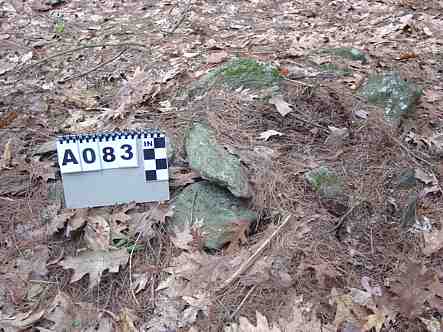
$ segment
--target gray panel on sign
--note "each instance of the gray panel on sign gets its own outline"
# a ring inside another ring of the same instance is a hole
[[[143,153],[140,141],[137,141],[138,157],[138,163],[139,167],[113,169],[76,173],[68,173],[62,174],[63,184],[64,188],[65,204],[67,208],[72,208],[93,207],[125,203],[133,201],[138,202],[164,201],[169,200],[169,181],[151,181],[147,182],[145,179],[145,172],[143,166]]]

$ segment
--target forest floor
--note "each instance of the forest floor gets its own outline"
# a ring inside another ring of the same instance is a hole
[[[358,1],[150,1],[10,0],[0,2],[0,331],[257,331],[443,331],[443,204],[441,184],[443,180],[443,2],[406,0]],[[61,134],[143,127],[163,129],[174,143],[176,156],[171,164],[171,201],[74,210],[64,209],[54,197],[54,187],[60,184],[60,174],[52,143]],[[258,214],[258,222],[224,249],[207,251],[194,231],[172,235],[167,226],[174,212],[173,199],[188,185],[201,180],[189,167],[183,145],[186,131],[194,121],[205,121],[216,130],[219,143],[243,161],[254,194],[248,206]],[[275,66],[286,79],[281,84],[282,96],[292,109],[283,117],[273,105],[255,97],[253,89],[209,89],[200,95],[193,92],[196,83],[209,72],[236,58],[249,58]],[[371,74],[395,71],[424,91],[414,113],[395,127],[384,122],[382,109],[368,104],[357,92]],[[337,212],[306,183],[305,173],[323,164],[340,176],[347,198],[346,211]],[[366,55],[366,61],[340,60],[334,70],[316,70],[331,61],[331,57],[316,51],[347,47],[358,49]],[[126,246],[116,251],[112,235],[124,233]],[[332,140],[334,130],[345,128],[347,136]],[[264,140],[260,135],[271,130],[280,132]],[[337,69],[346,70],[346,75],[337,74]]]

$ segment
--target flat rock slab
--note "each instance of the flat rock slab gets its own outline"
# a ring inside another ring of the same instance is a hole
[[[232,195],[229,191],[211,183],[205,181],[192,184],[186,188],[177,196],[175,210],[172,220],[173,227],[181,227],[188,224],[198,229],[204,240],[205,247],[212,249],[219,249],[232,240],[236,229],[235,222],[250,223],[255,221],[257,217],[254,212],[242,206],[242,203],[240,199]]]
[[[207,126],[200,123],[195,123],[189,131],[186,138],[185,147],[190,167],[199,173],[202,177],[223,187],[226,187],[234,196],[247,198],[251,196],[251,189],[245,172],[238,157],[231,154],[222,146],[217,143],[214,131]]]

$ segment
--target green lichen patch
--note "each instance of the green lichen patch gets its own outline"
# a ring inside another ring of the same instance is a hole
[[[209,85],[219,82],[225,86],[235,89],[240,87],[251,88],[258,88],[271,87],[277,85],[283,78],[280,74],[277,68],[269,64],[252,59],[238,58],[233,60],[221,67],[212,71],[206,76],[205,80]]]
[[[413,112],[422,94],[422,90],[414,84],[402,79],[398,73],[394,72],[389,72],[378,75],[374,75],[370,77],[365,85],[360,89],[360,95],[367,98],[368,102],[377,105],[384,107],[384,116],[386,121],[392,123],[398,123],[401,117]]]

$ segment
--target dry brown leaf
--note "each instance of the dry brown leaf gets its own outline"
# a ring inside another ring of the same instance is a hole
[[[280,132],[273,130],[267,130],[267,131],[260,133],[259,137],[258,138],[266,141],[270,139],[271,137],[276,136],[280,136],[284,135]]]
[[[34,313],[31,312],[27,313],[19,313],[11,317],[4,314],[0,312],[0,330],[2,329],[6,332],[17,332],[22,331],[27,329],[37,322],[42,318],[45,313],[45,309]]]
[[[324,326],[318,319],[312,311],[312,305],[308,303],[304,304],[302,296],[298,296],[291,304],[292,308],[291,316],[290,320],[286,320],[282,319],[279,320],[279,325],[282,331],[283,332],[303,332],[307,331],[312,332],[321,332],[336,331],[330,326]]]
[[[47,246],[43,245],[37,245],[31,250],[23,251],[21,257],[17,258],[17,267],[22,279],[27,280],[31,273],[41,277],[48,274],[47,266],[47,262],[49,258],[49,250]]]
[[[337,306],[336,311],[334,322],[335,327],[338,329],[342,326],[347,323],[351,323],[352,325],[361,327],[362,323],[366,321],[366,317],[369,315],[368,310],[358,304],[354,303],[351,294],[345,294],[339,295],[334,287],[331,292],[331,296],[332,300]]]
[[[201,252],[194,252],[190,253],[183,251],[180,256],[174,258],[170,267],[166,268],[165,271],[172,274],[176,277],[184,278],[188,281],[187,288],[191,291],[191,295],[201,290],[206,290],[214,286],[217,282],[217,281],[226,279],[233,273],[232,271],[235,266],[240,264],[243,257],[238,254],[238,262],[233,263],[230,257],[226,256],[211,256]]]
[[[106,251],[110,249],[111,230],[110,226],[106,218],[100,215],[90,216],[87,219],[87,224],[84,231],[84,237],[88,247],[95,251]]]
[[[5,145],[2,157],[0,160],[0,170],[5,169],[9,169],[13,166],[12,163],[12,156],[11,145],[12,139],[9,139]]]
[[[118,273],[120,266],[125,266],[129,258],[129,255],[126,248],[114,251],[100,251],[86,252],[79,255],[80,256],[66,258],[58,264],[65,269],[74,269],[74,274],[71,278],[70,283],[80,280],[84,275],[89,274],[90,283],[89,288],[92,288],[100,282],[101,275],[105,270],[109,270],[110,273]]]
[[[4,128],[10,125],[17,117],[18,116],[16,112],[15,111],[11,111],[4,114],[0,117],[0,129]]]
[[[335,268],[326,262],[324,262],[317,264],[310,264],[303,261],[300,265],[300,271],[311,268],[314,270],[317,279],[319,283],[322,287],[325,287],[326,277],[328,277],[332,279],[334,279],[340,276],[340,275]]]
[[[226,51],[222,51],[218,52],[213,52],[207,56],[207,63],[210,64],[216,64],[220,63],[226,59],[229,55]]]
[[[439,251],[439,250],[443,248],[443,223],[440,223],[440,228],[439,230],[435,229],[433,231],[429,232],[425,232],[423,233],[425,245],[423,249],[423,253],[428,256]]]
[[[183,227],[175,227],[174,230],[175,235],[171,236],[171,240],[176,247],[180,249],[189,250],[191,249],[191,245],[190,245],[193,241],[193,237],[190,226],[187,222]]]
[[[233,324],[224,328],[224,332],[282,332],[278,326],[269,324],[265,316],[264,316],[259,312],[257,310],[256,315],[257,324],[253,325],[248,319],[244,317],[240,317],[239,324]]]
[[[66,236],[69,236],[71,232],[77,230],[85,225],[87,220],[88,210],[87,208],[83,209],[79,209],[71,210],[67,209],[63,211],[60,215],[58,215],[49,223],[48,228],[48,232],[50,236],[62,229],[66,226],[66,230],[65,232]]]
[[[85,303],[74,303],[70,297],[65,292],[59,292],[54,299],[45,313],[44,318],[54,323],[48,330],[57,332],[62,331],[73,331],[73,326],[75,323],[75,330],[81,331],[91,325],[91,321],[95,318],[94,309],[92,305]]]
[[[197,320],[197,316],[201,311],[207,318],[209,313],[209,309],[212,304],[210,297],[208,292],[201,292],[191,296],[183,296],[183,299],[189,306],[184,310],[183,314],[186,321],[192,322]]]
[[[126,308],[123,308],[120,313],[119,316],[119,322],[120,332],[137,332],[139,331],[135,326],[134,320],[135,321],[137,320],[137,316],[130,310]]]
[[[424,311],[424,302],[431,298],[432,294],[428,289],[434,280],[435,274],[432,270],[427,270],[421,263],[409,262],[405,272],[399,276],[397,280],[393,281],[391,285],[391,291],[398,296],[395,300],[400,310],[406,317],[415,318],[419,316]]]
[[[283,115],[281,116],[285,116],[288,114],[293,111],[289,104],[285,101],[281,95],[279,95],[272,97],[269,101],[269,103],[275,105],[276,108],[279,114]]]
[[[240,248],[240,244],[244,244],[248,242],[247,234],[249,230],[250,225],[250,221],[244,219],[240,219],[238,220],[232,221],[230,227],[231,234],[230,235],[230,242],[228,247],[226,251],[231,254],[236,251]]]

